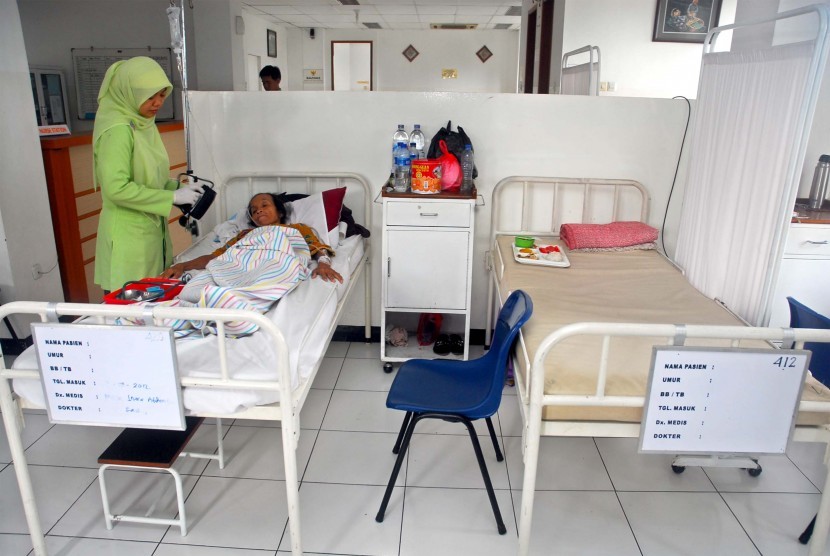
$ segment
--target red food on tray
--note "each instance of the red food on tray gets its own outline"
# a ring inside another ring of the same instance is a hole
[[[171,300],[176,297],[183,287],[184,283],[178,280],[165,279],[152,277],[125,283],[123,287],[104,296],[103,302],[107,304],[131,304],[143,301],[150,301],[155,302]]]

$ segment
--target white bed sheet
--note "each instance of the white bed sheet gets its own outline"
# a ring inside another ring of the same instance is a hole
[[[364,242],[360,236],[352,236],[341,241],[331,265],[345,278],[342,284],[327,282],[317,278],[304,281],[266,313],[282,332],[288,346],[293,390],[313,372],[327,345],[327,335],[339,301],[347,290],[349,282],[364,253]],[[251,380],[278,380],[272,363],[277,356],[275,347],[268,342],[265,334],[254,334],[227,342],[227,362],[233,378]],[[183,407],[194,413],[234,413],[250,407],[279,402],[278,392],[255,390],[231,390],[200,388],[185,388],[183,392]],[[192,337],[176,340],[179,374],[183,377],[220,377],[216,336],[210,335],[203,337]],[[39,381],[18,379],[13,381],[13,390],[32,406],[45,407],[43,391]],[[13,369],[36,369],[38,365],[34,347],[29,347],[14,361]]]

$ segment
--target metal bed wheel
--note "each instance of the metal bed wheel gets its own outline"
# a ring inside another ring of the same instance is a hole
[[[672,471],[677,474],[680,474],[684,472],[686,468],[685,466],[673,465],[671,465]]]
[[[390,374],[393,370],[393,366],[392,363],[388,362],[387,362],[383,364],[383,371],[388,374],[389,372]]]

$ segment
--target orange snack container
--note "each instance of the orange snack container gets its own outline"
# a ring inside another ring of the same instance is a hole
[[[412,193],[425,194],[436,194],[441,192],[441,161],[438,159],[417,159],[412,161],[411,176],[411,189]]]

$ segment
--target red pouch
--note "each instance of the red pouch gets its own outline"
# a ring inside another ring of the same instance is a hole
[[[443,318],[441,314],[433,313],[422,313],[420,316],[417,332],[417,339],[420,346],[425,346],[434,343],[440,332],[442,322]]]
[[[182,290],[184,283],[178,280],[166,279],[154,277],[149,277],[138,281],[128,282],[120,289],[112,292],[104,296],[103,301],[106,304],[132,304],[141,301],[150,301],[155,302],[171,300]],[[139,293],[146,292],[146,298]],[[128,293],[136,295],[127,295]]]

